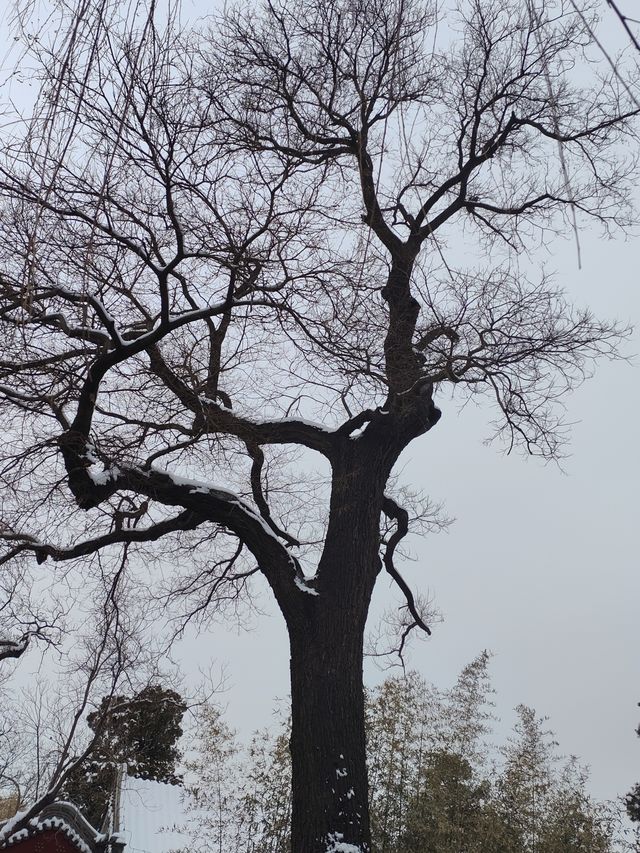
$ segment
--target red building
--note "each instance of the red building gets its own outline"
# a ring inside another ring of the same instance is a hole
[[[80,848],[60,829],[43,829],[33,834],[9,843],[3,847],[16,853],[81,853],[82,848]]]
[[[100,832],[90,825],[74,805],[66,802],[56,802],[44,808],[38,816],[29,822],[28,826],[8,836],[0,845],[0,850],[9,853],[122,853],[124,846],[117,835],[110,836]]]

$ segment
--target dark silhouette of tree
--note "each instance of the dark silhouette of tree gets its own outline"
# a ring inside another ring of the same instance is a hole
[[[271,0],[256,10],[227,12],[212,28],[183,32],[148,15],[139,24],[107,2],[84,4],[50,51],[44,38],[32,42],[41,62],[42,92],[26,134],[9,123],[0,168],[0,317],[3,327],[0,391],[7,436],[2,467],[4,563],[23,579],[61,564],[109,597],[112,589],[146,589],[157,580],[156,564],[173,562],[173,583],[158,590],[176,618],[199,620],[237,603],[261,575],[278,603],[290,636],[292,704],[292,845],[298,853],[370,850],[362,675],[363,634],[372,592],[381,569],[395,581],[402,596],[398,652],[414,629],[429,631],[427,614],[398,571],[397,550],[413,521],[388,483],[402,451],[437,425],[442,414],[434,399],[486,395],[496,405],[495,437],[549,459],[558,455],[565,437],[557,402],[587,374],[598,356],[614,356],[623,329],[572,307],[543,275],[526,278],[516,256],[580,218],[591,218],[608,230],[627,224],[636,105],[587,61],[575,77],[577,57],[592,57],[593,42],[582,16],[561,1],[470,0],[447,12],[447,27],[439,26],[436,4],[411,0],[311,0],[305,4]],[[323,467],[315,479],[299,473],[314,456]],[[459,263],[445,249],[456,238]]]
[[[121,766],[125,767],[128,775],[177,785],[176,765],[180,757],[178,742],[183,733],[181,725],[186,706],[182,698],[174,691],[153,684],[131,698],[117,696],[104,698],[99,709],[88,715],[88,724],[97,735],[92,752],[86,760],[74,770],[65,783],[63,795],[76,804],[92,825],[100,827],[113,797]]]
[[[630,819],[635,822],[640,823],[640,783],[633,786],[633,787],[626,796],[625,800],[627,812]]]

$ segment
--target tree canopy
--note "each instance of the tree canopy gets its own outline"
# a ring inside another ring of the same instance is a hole
[[[640,783],[635,784],[626,796],[626,807],[628,815],[631,821],[640,824]],[[640,737],[640,724],[636,729],[637,736]]]
[[[391,485],[395,463],[410,444],[441,424],[441,401],[486,397],[495,407],[493,434],[507,448],[557,459],[565,440],[563,396],[589,374],[597,357],[615,357],[627,329],[572,306],[544,272],[522,262],[525,252],[588,219],[610,234],[631,222],[628,188],[635,179],[638,106],[632,90],[599,65],[592,9],[564,0],[471,0],[443,7],[431,0],[269,0],[256,8],[230,8],[211,22],[185,29],[153,3],[128,6],[90,0],[80,10],[63,7],[49,37],[29,40],[40,88],[31,117],[4,121],[0,170],[0,308],[4,350],[0,363],[0,404],[7,437],[2,449],[2,641],[11,654],[23,654],[29,639],[83,624],[91,609],[109,647],[157,624],[150,605],[161,603],[175,637],[189,621],[205,622],[215,613],[234,613],[259,579],[273,594],[287,626],[291,646],[293,845],[305,853],[370,849],[362,676],[363,633],[372,593],[381,569],[393,579],[401,596],[395,648],[402,654],[412,630],[430,631],[428,610],[402,577],[397,556],[410,524],[437,525],[428,508],[411,515]],[[67,621],[69,589],[77,593],[76,616]]]

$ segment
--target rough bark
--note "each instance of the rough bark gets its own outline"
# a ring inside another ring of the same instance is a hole
[[[324,853],[336,842],[353,844],[357,850],[370,851],[367,774],[365,759],[364,706],[362,675],[362,631],[357,623],[359,618],[345,607],[337,614],[314,620],[306,635],[302,630],[290,632],[291,652],[292,727],[291,745],[293,792],[292,825],[292,850],[297,853]]]
[[[371,851],[364,721],[364,695],[362,675],[363,637],[371,595],[381,564],[379,554],[379,521],[385,485],[396,454],[387,455],[377,444],[377,453],[366,436],[346,441],[333,463],[333,484],[326,541],[318,573],[318,583],[312,594],[303,592],[288,622],[291,656],[292,733],[291,742],[293,795],[292,812],[292,850],[296,853],[326,853],[327,849]]]

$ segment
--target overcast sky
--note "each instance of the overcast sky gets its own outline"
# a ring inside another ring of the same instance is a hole
[[[452,683],[463,666],[485,648],[495,653],[491,668],[496,691],[497,712],[510,727],[515,704],[526,703],[549,717],[564,753],[575,754],[592,768],[592,791],[601,797],[622,793],[640,778],[640,741],[633,732],[640,719],[640,641],[637,616],[640,599],[640,574],[638,567],[640,453],[637,438],[640,413],[640,361],[601,365],[595,377],[567,400],[569,420],[575,423],[568,457],[560,468],[515,454],[505,457],[497,446],[484,446],[490,412],[470,405],[461,412],[448,398],[438,398],[444,415],[437,427],[413,445],[402,460],[403,478],[445,505],[445,511],[457,521],[448,531],[413,543],[418,559],[404,568],[405,575],[433,596],[445,622],[435,625],[432,640],[414,646],[408,664],[441,687]],[[245,733],[266,723],[275,699],[288,694],[288,651],[283,622],[264,595],[265,616],[256,619],[253,631],[239,634],[219,627],[184,642],[179,653],[196,681],[199,667],[207,669],[212,658],[227,670],[229,688],[225,696],[232,724]],[[640,324],[639,253],[637,239],[608,241],[587,230],[581,232],[582,267],[579,271],[574,242],[560,240],[543,260],[578,305],[590,305],[598,315]],[[388,600],[388,584],[382,576],[373,609],[379,612]],[[640,352],[640,339],[636,334],[625,350],[630,355]],[[372,684],[384,675],[367,663],[367,679]],[[611,44],[617,27],[612,19],[606,33]]]
[[[485,446],[492,411],[468,405],[461,413],[455,403],[438,398],[443,416],[438,426],[411,446],[398,467],[405,470],[402,479],[424,491],[456,520],[448,531],[412,543],[418,560],[402,568],[415,587],[431,593],[444,618],[428,642],[415,644],[407,664],[441,687],[451,685],[464,665],[485,648],[495,654],[490,668],[496,690],[496,710],[506,730],[515,722],[514,707],[523,702],[547,717],[564,754],[574,754],[591,767],[593,794],[609,798],[625,792],[640,779],[640,740],[633,731],[640,721],[640,657],[638,544],[640,536],[640,453],[637,435],[640,416],[640,358],[626,363],[601,363],[595,376],[567,399],[567,419],[573,423],[571,442],[561,468],[515,453],[506,457],[497,445]],[[229,689],[225,696],[233,724],[245,733],[268,722],[274,699],[288,694],[288,648],[283,621],[266,595],[261,602],[268,614],[255,621],[255,630],[241,635],[221,628],[184,645],[184,659],[206,667],[211,655],[227,666]],[[555,242],[539,259],[577,306],[590,306],[598,316],[640,325],[640,237],[607,241],[596,228],[580,231],[581,270],[573,236]],[[610,50],[621,44],[617,21],[604,10],[603,41]],[[373,611],[378,614],[393,600],[385,576],[380,576]],[[630,357],[640,353],[640,336],[636,330],[624,350]],[[366,665],[366,682],[373,684],[385,676],[369,661]]]
[[[496,690],[496,709],[506,729],[514,723],[513,707],[523,702],[547,717],[565,755],[575,754],[592,769],[592,793],[605,798],[624,792],[640,778],[640,741],[633,732],[640,721],[640,633],[638,627],[640,580],[638,565],[640,452],[637,439],[640,408],[640,374],[637,358],[630,363],[607,363],[567,401],[569,419],[574,422],[569,456],[560,467],[516,454],[505,456],[497,446],[484,446],[490,411],[469,406],[460,413],[454,403],[439,399],[444,415],[436,428],[413,444],[401,463],[404,481],[422,488],[456,520],[449,530],[412,543],[418,560],[403,566],[404,575],[433,596],[444,618],[428,641],[414,644],[407,664],[441,687],[450,686],[463,666],[485,648],[494,653],[491,670]],[[225,696],[232,723],[244,733],[268,722],[274,699],[288,694],[288,652],[284,623],[265,595],[261,603],[270,614],[255,620],[255,630],[242,634],[220,628],[183,645],[184,659],[206,668],[212,655],[227,668],[229,689]],[[583,267],[579,272],[572,243],[562,241],[553,256],[559,280],[578,304],[589,304],[601,315],[640,323],[637,242],[604,241],[587,232],[581,234]],[[374,610],[379,613],[392,599],[386,577],[380,576]],[[367,681],[373,684],[385,675],[368,662]],[[637,332],[627,346],[628,353],[640,352]]]

